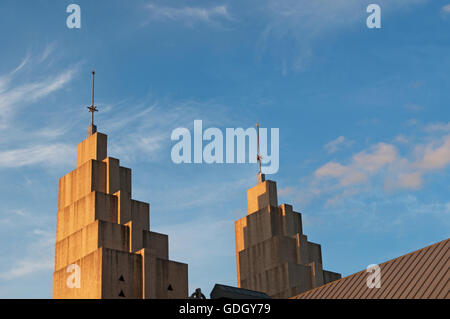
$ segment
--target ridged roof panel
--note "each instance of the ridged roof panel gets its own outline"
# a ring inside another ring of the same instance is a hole
[[[365,270],[359,272],[308,291],[292,298],[297,299],[410,299],[417,298],[424,299],[433,298],[446,299],[450,298],[449,291],[449,265],[450,267],[449,251],[450,239],[445,240],[403,256],[390,260],[379,265],[381,272],[381,288],[369,288],[367,285],[367,280],[369,273]]]

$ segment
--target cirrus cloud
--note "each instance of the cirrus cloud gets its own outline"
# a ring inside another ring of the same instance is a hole
[[[233,20],[226,5],[222,5],[211,7],[191,7],[187,6],[183,7],[178,7],[160,6],[152,3],[147,5],[151,15],[151,19],[163,21],[180,21],[190,26],[201,22],[212,25],[221,26],[220,21],[226,20],[230,21]]]
[[[445,16],[449,15],[450,13],[450,4],[446,4],[448,5],[444,5],[441,9],[441,14]]]

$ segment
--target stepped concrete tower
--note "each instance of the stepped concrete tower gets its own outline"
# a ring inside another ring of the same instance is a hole
[[[186,298],[188,294],[188,268],[187,264],[170,261],[168,251],[168,236],[150,231],[149,214],[149,204],[131,199],[132,190],[130,169],[121,166],[118,159],[107,157],[107,135],[95,132],[77,146],[77,168],[59,180],[59,189],[55,254],[55,265],[53,279],[53,298]],[[78,284],[73,282],[77,280],[75,274],[79,275]]]
[[[55,254],[55,265],[53,277],[53,298],[188,298],[188,264],[170,261],[168,251],[168,236],[150,231],[149,204],[132,199],[131,169],[120,166],[120,160],[107,156],[107,135],[97,132],[93,121],[94,103],[90,108],[92,114],[92,121],[88,131],[90,136],[77,146],[77,168],[59,180],[59,189]]]
[[[258,184],[254,187],[247,190],[248,215],[235,222],[237,277],[238,287],[263,292],[273,298],[289,298],[303,292],[341,278],[341,274],[323,270],[322,263],[321,245],[307,241],[307,236],[303,234],[301,214],[293,211],[292,206],[287,204],[278,205],[276,182],[269,180],[265,180],[264,174],[258,173]]]
[[[259,141],[259,122],[257,126],[258,146],[257,160],[259,165],[259,172],[257,176],[257,185],[247,190],[247,197],[248,215],[235,222],[237,277],[238,287],[263,292],[272,298],[289,298],[311,289],[341,278],[341,274],[323,270],[321,248],[319,244],[309,242],[303,233],[301,214],[293,211],[292,205],[284,204],[278,206],[277,190],[275,181],[265,180],[265,176],[261,171],[261,159]]]

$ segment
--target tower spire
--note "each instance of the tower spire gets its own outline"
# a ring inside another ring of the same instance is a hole
[[[256,158],[258,163],[259,169],[257,177],[257,182],[260,183],[264,181],[265,180],[265,176],[263,173],[262,175],[261,164],[262,157],[260,153],[260,144],[259,125],[259,120],[256,124],[257,132],[257,156]]]
[[[94,123],[94,113],[99,111],[98,110],[94,103],[94,88],[95,74],[95,70],[92,70],[92,102],[91,106],[88,106],[87,108],[91,114],[91,124],[88,129],[88,135],[90,136],[97,132],[97,128],[95,124]]]

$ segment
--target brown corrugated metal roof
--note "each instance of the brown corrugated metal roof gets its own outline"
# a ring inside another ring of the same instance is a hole
[[[381,288],[369,288],[367,285],[367,279],[370,274],[365,270],[303,293],[293,298],[296,299],[413,299],[417,298],[424,299],[432,298],[445,299],[450,299],[449,290],[449,268],[450,264],[449,255],[450,238],[403,256],[390,260],[379,265],[381,272]]]

